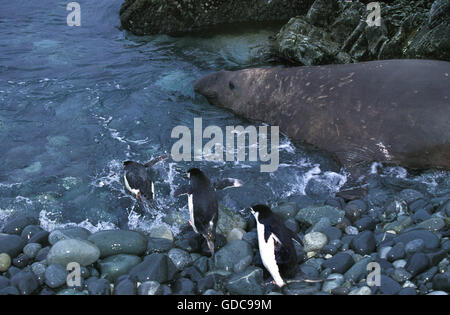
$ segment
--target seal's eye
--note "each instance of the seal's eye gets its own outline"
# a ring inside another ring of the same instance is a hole
[[[234,84],[233,84],[230,80],[229,85],[230,90],[234,90],[235,88]]]

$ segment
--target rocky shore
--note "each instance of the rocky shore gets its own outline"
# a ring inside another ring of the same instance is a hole
[[[262,264],[259,254],[254,220],[238,211],[221,207],[216,244],[217,250],[214,261],[210,257],[205,241],[186,224],[176,236],[165,226],[157,226],[147,232],[124,230],[110,230],[93,233],[78,226],[46,231],[41,228],[37,219],[30,217],[13,217],[6,222],[0,235],[0,294],[64,294],[118,295],[219,294],[317,294],[350,295],[387,294],[412,295],[420,294],[445,295],[450,291],[449,251],[450,200],[448,192],[434,195],[418,186],[397,179],[390,182],[372,179],[367,199],[347,202],[339,198],[322,199],[304,195],[291,197],[272,209],[284,220],[287,227],[297,233],[304,243],[304,247],[296,245],[299,262],[298,269],[308,276],[332,280],[321,283],[291,283],[281,289],[266,283],[272,280]],[[73,261],[81,265],[80,283],[69,287],[67,265]],[[377,262],[380,271],[379,286],[370,286],[366,279],[371,271],[367,264]]]
[[[292,18],[280,31],[276,36],[274,43],[276,54],[294,64],[303,65],[313,65],[357,62],[375,60],[398,59],[427,59],[450,60],[450,0],[445,0],[427,1],[429,0],[414,1],[396,0],[386,4],[380,1],[381,9],[381,26],[377,27],[369,26],[366,21],[369,13],[366,9],[366,5],[357,1],[350,2],[334,0],[316,0],[309,10],[306,15]]]

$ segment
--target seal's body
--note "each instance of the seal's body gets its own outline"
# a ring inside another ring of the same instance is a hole
[[[236,71],[221,71],[206,76],[198,80],[195,85],[195,90],[206,97],[211,104],[230,109],[237,114],[246,118],[280,126],[280,130],[286,132],[293,140],[300,140],[333,153],[348,170],[353,173],[361,166],[368,165],[372,162],[387,162],[417,169],[440,168],[450,170],[450,62],[425,60],[388,60],[353,64],[282,68],[259,68]]]

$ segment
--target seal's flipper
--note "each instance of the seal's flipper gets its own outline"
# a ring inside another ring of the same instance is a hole
[[[240,187],[244,185],[244,184],[241,180],[232,178],[225,178],[227,179],[216,180],[213,184],[214,188],[217,190],[221,190],[229,188],[238,187]]]
[[[192,194],[192,189],[190,185],[183,185],[176,189],[174,193],[174,197],[178,197],[182,195],[188,194]]]
[[[144,167],[148,168],[151,167],[157,163],[166,159],[170,157],[170,155],[164,155],[160,156],[144,164]]]

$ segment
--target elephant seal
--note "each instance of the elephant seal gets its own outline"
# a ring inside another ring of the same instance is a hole
[[[344,167],[353,175],[353,179],[360,178],[362,166],[368,166],[373,162],[383,162],[400,165],[412,169],[440,168],[450,170],[450,62],[425,60],[387,60],[353,64],[295,67],[256,68],[237,71],[222,71],[210,74],[198,80],[195,84],[195,91],[205,96],[211,104],[230,109],[236,114],[252,120],[260,121],[279,126],[281,130],[293,139],[305,142],[334,154]]]

